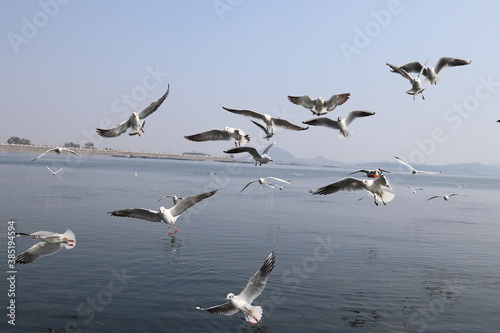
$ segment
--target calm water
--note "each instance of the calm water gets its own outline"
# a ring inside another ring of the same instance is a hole
[[[50,155],[34,163],[29,162],[35,155],[2,153],[0,157],[1,186],[0,193],[2,227],[0,244],[6,250],[7,220],[15,219],[18,232],[73,230],[77,237],[76,247],[16,268],[16,327],[8,326],[5,309],[9,301],[6,282],[1,287],[3,310],[1,331],[24,332],[434,332],[497,332],[500,324],[500,219],[499,178],[475,176],[388,174],[396,198],[386,206],[375,207],[370,198],[358,201],[365,193],[346,192],[325,196],[313,196],[307,192],[343,177],[351,170],[332,168],[268,165],[260,167],[242,164],[135,159],[90,156],[83,160],[71,157]],[[273,249],[276,253],[276,264],[265,291],[254,303],[264,307],[263,320],[254,328],[245,322],[241,314],[228,317],[195,310],[196,306],[208,307],[222,303],[228,292],[239,292]],[[166,224],[108,216],[107,211],[135,207],[157,209],[161,205],[172,206],[169,198],[156,202],[161,196],[171,193],[187,196],[219,188],[220,192],[187,211],[178,221],[179,233],[168,238]],[[248,181],[264,175],[293,180],[281,191],[268,188],[259,190],[256,183],[239,193]],[[425,202],[429,196],[454,192],[466,194],[446,202],[440,199]],[[31,238],[16,239],[17,252],[23,251],[35,243]],[[66,169],[53,177],[45,166]],[[425,188],[414,195],[405,185]],[[7,272],[5,254],[1,265]],[[456,184],[468,184],[458,190]]]

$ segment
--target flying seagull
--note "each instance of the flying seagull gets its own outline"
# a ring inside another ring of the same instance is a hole
[[[174,234],[170,231],[170,225],[174,224],[174,233],[178,232],[176,225],[177,218],[185,211],[197,203],[215,194],[218,190],[213,191],[187,197],[168,209],[163,206],[157,211],[141,208],[136,208],[120,210],[109,212],[107,212],[113,216],[135,218],[155,222],[166,222],[168,229],[168,235],[170,236]]]
[[[469,60],[465,60],[456,58],[448,57],[441,57],[434,67],[430,66],[426,67],[418,62],[411,62],[399,67],[401,69],[408,73],[413,72],[418,73],[422,72],[422,73],[426,78],[425,83],[429,83],[434,86],[440,80],[439,73],[442,69],[449,67],[468,65],[472,62]]]
[[[174,206],[176,203],[177,205],[178,200],[182,200],[185,198],[183,197],[179,197],[175,195],[171,195],[170,194],[166,195],[159,199],[157,202],[161,201],[162,199],[168,197],[172,198]]]
[[[329,100],[324,100],[321,96],[314,100],[310,97],[306,95],[302,96],[288,96],[289,101],[294,104],[302,106],[310,110],[313,114],[318,116],[326,114],[330,111],[334,110],[337,106],[345,103],[350,97],[350,93],[341,93],[343,94],[332,95]]]
[[[83,158],[81,155],[70,149],[63,147],[54,147],[56,148],[52,148],[46,151],[31,161],[32,162],[33,162],[39,159],[47,153],[51,152],[52,151],[56,152],[57,155],[60,155],[63,151],[67,151],[70,152],[70,153]]]
[[[360,172],[365,173],[366,177],[371,178],[378,178],[383,172],[390,173],[389,171],[379,168],[378,169],[372,170],[368,170],[362,169],[349,173],[351,175]]]
[[[259,164],[261,166],[262,164],[266,164],[273,161],[269,155],[268,154],[268,153],[271,148],[277,141],[275,141],[265,149],[263,151],[261,155],[254,147],[247,147],[249,146],[242,147],[238,147],[234,148],[224,151],[224,153],[228,154],[232,154],[246,152],[252,155],[252,156],[255,161],[255,165]]]
[[[446,201],[447,201],[451,198],[449,197],[456,196],[465,196],[467,195],[457,193],[453,193],[449,195],[436,195],[426,200],[427,201],[437,198],[441,197]]]
[[[406,187],[408,188],[414,193],[412,194],[416,194],[416,191],[421,190],[423,190],[423,188],[415,188],[415,189],[409,186]]]
[[[274,135],[275,129],[276,127],[280,127],[291,130],[298,131],[307,130],[309,127],[303,127],[296,125],[285,119],[277,118],[271,116],[267,114],[262,114],[251,110],[237,109],[232,109],[222,106],[223,109],[232,113],[261,120],[264,122],[265,126],[259,123],[251,121],[263,130],[266,134],[265,138],[268,140]]]
[[[279,178],[273,177],[265,177],[261,178],[255,179],[246,184],[245,186],[240,192],[240,194],[244,190],[251,184],[258,181],[261,186],[260,188],[267,187],[276,188],[280,190],[282,190],[283,187],[273,184],[267,183],[266,180],[269,179],[270,179],[282,182],[287,184],[291,184],[291,181],[287,181]]]
[[[379,205],[377,201],[381,202],[385,205],[392,200],[395,196],[394,194],[383,190],[384,188],[391,189],[391,187],[384,175],[381,175],[374,180],[369,179],[357,180],[359,179],[348,177],[349,178],[344,178],[338,181],[314,190],[310,190],[310,193],[317,195],[325,195],[338,192],[339,191],[344,191],[365,190],[369,192],[373,195],[375,205]]]
[[[263,292],[268,279],[275,265],[275,255],[273,251],[267,258],[259,270],[251,277],[243,290],[237,295],[231,293],[227,294],[226,299],[228,302],[215,306],[207,308],[196,307],[195,309],[207,311],[214,314],[223,314],[227,316],[235,314],[240,311],[245,315],[245,319],[252,325],[260,321],[263,311],[261,306],[254,306],[250,304]]]
[[[395,66],[391,64],[387,63],[387,64],[392,70],[392,72],[400,74],[403,77],[409,80],[412,86],[412,88],[405,93],[412,95],[413,95],[413,100],[415,100],[416,96],[421,93],[422,99],[426,100],[423,94],[424,87],[423,89],[421,84],[420,77],[421,73],[422,75],[423,67],[422,69],[419,73],[417,77],[413,78],[404,70],[399,67]],[[423,65],[425,66],[427,62]]]
[[[129,133],[130,136],[137,135],[141,136],[140,132],[144,133],[145,120],[141,122],[144,119],[157,110],[165,100],[169,93],[169,84],[168,88],[165,94],[156,101],[152,103],[148,106],[142,110],[138,112],[134,112],[127,120],[117,125],[113,128],[109,129],[96,129],[97,133],[102,137],[110,138],[120,136],[121,134],[126,132],[129,127],[131,130]]]
[[[54,171],[47,166],[46,166],[49,171],[54,175],[55,175],[62,170],[64,169],[62,168],[61,168],[56,171]]]
[[[23,233],[16,233],[16,237],[32,236],[33,239],[40,239],[41,241],[20,254],[16,258],[16,263],[25,264],[32,262],[43,256],[51,255],[60,251],[64,247],[68,249],[74,248],[76,244],[76,238],[73,232],[68,229],[65,233],[61,234],[47,231],[40,231],[29,234]]]
[[[436,172],[432,172],[426,171],[417,170],[411,166],[411,165],[404,161],[400,158],[396,156],[397,157],[394,157],[397,161],[406,166],[409,168],[410,168],[412,174],[422,173],[425,174],[438,174],[442,172],[440,171]]]
[[[354,133],[347,128],[354,120],[361,117],[365,117],[374,115],[376,113],[371,111],[355,110],[357,111],[352,111],[348,114],[347,118],[343,119],[342,117],[338,117],[337,120],[333,120],[327,117],[323,117],[315,118],[305,121],[302,123],[314,126],[322,126],[331,128],[339,130],[339,138],[346,138],[350,134]]]
[[[235,140],[235,146],[239,147],[245,144],[250,141],[250,136],[246,134],[243,130],[229,127],[225,127],[224,129],[214,129],[207,131],[191,135],[184,136],[187,140],[199,142],[204,141],[219,141],[223,140],[227,141],[233,139]]]

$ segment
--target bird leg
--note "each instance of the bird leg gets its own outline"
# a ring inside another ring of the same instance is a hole
[[[144,128],[145,124],[145,120],[144,120],[140,129],[143,133],[145,133]]]
[[[167,225],[168,229],[168,236],[174,235],[173,234],[170,230],[170,225]]]
[[[177,228],[175,222],[174,225],[174,233],[180,232],[179,231]]]
[[[374,203],[377,207],[378,205],[378,204],[376,200],[376,196],[374,195],[373,194],[374,199]],[[385,203],[384,202],[384,204],[385,204]]]

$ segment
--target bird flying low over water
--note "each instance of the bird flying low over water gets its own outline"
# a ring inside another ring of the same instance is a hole
[[[259,164],[261,166],[262,164],[266,164],[273,161],[271,157],[267,154],[272,147],[277,141],[275,141],[265,149],[263,151],[261,155],[254,147],[247,147],[249,146],[242,147],[238,147],[234,148],[224,151],[224,153],[228,154],[232,154],[246,152],[252,155],[252,156],[255,161],[255,165]]]
[[[421,93],[422,99],[426,100],[423,94],[423,92],[425,88],[423,88],[420,79],[420,75],[422,74],[423,68],[422,69],[419,73],[417,77],[413,78],[408,74],[405,70],[391,64],[387,63],[386,65],[388,65],[392,70],[391,72],[397,73],[401,75],[403,77],[409,80],[412,86],[412,88],[406,92],[407,94],[412,95],[413,95],[413,100],[415,100],[416,96]],[[427,62],[423,65],[425,66]]]
[[[50,167],[46,166],[49,171],[54,175],[55,175],[61,171],[64,169],[62,168],[58,169],[57,171],[53,171]]]
[[[369,180],[365,179],[361,180],[354,178],[348,177],[314,190],[310,190],[310,193],[317,195],[325,195],[335,193],[339,191],[346,191],[365,190],[371,193],[374,198],[374,203],[378,206],[378,201],[383,203],[384,205],[392,200],[395,196],[393,193],[384,191],[384,188],[391,189],[391,187],[384,175],[381,175],[374,180],[370,179]]]
[[[174,206],[178,202],[179,200],[183,200],[185,198],[183,197],[179,197],[176,195],[174,195],[168,194],[164,196],[158,200],[156,201],[158,202],[162,200],[164,198],[168,197],[172,198]]]
[[[126,132],[129,127],[131,130],[129,133],[130,136],[137,135],[141,136],[140,132],[144,133],[145,120],[141,122],[144,119],[150,115],[158,109],[167,97],[169,93],[169,84],[166,93],[156,101],[152,103],[148,106],[142,110],[138,112],[134,112],[127,120],[117,125],[113,128],[109,129],[101,129],[97,128],[96,130],[99,136],[108,138],[120,136],[121,134]]]
[[[245,144],[250,141],[250,136],[246,134],[243,130],[230,127],[226,127],[223,129],[214,129],[207,131],[191,135],[184,136],[187,140],[199,142],[206,141],[220,141],[224,140],[227,141],[233,139],[235,140],[235,146],[239,147]]]
[[[303,122],[305,124],[316,126],[322,126],[331,128],[339,130],[339,138],[347,138],[353,132],[346,128],[356,119],[361,117],[374,116],[375,112],[361,110],[351,111],[345,119],[339,116],[337,120],[333,120],[327,117],[320,117],[311,119]]]
[[[273,184],[267,183],[266,180],[269,179],[270,179],[282,182],[282,183],[291,184],[291,181],[287,181],[279,178],[273,177],[264,177],[262,178],[255,179],[246,184],[245,186],[240,192],[240,193],[253,183],[258,182],[261,186],[260,188],[266,187],[277,188],[281,191],[283,187]]]
[[[254,306],[250,304],[263,292],[268,279],[275,265],[275,255],[273,251],[267,258],[259,270],[251,277],[243,290],[237,295],[231,293],[227,294],[226,299],[228,302],[215,306],[207,308],[196,307],[195,309],[207,311],[214,314],[222,314],[228,316],[233,315],[240,311],[245,315],[245,319],[252,325],[260,321],[263,313],[262,306]]]
[[[404,161],[400,158],[396,156],[397,157],[394,157],[397,161],[406,166],[409,168],[412,174],[422,173],[425,174],[439,174],[442,172],[440,171],[436,172],[432,172],[426,171],[417,170],[411,166],[411,165]]]
[[[61,155],[60,154],[65,151],[71,152],[70,153],[83,158],[81,155],[70,149],[63,147],[54,147],[56,148],[52,148],[46,151],[31,161],[32,162],[33,162],[39,159],[47,153],[48,153],[52,151],[56,152],[57,155]]]
[[[469,60],[465,60],[456,58],[448,57],[441,57],[434,67],[430,66],[426,67],[418,62],[411,62],[399,67],[401,69],[408,73],[414,72],[417,73],[423,72],[422,73],[426,78],[425,83],[429,83],[434,86],[440,80],[439,73],[442,69],[449,67],[468,65],[472,62]]]
[[[414,193],[412,194],[416,194],[416,191],[423,190],[423,188],[413,188],[409,186],[406,187],[408,188]]]
[[[170,208],[160,207],[159,211],[141,208],[134,208],[107,212],[113,216],[135,218],[155,222],[163,222],[167,224],[169,237],[174,234],[170,230],[170,225],[174,224],[174,233],[178,232],[176,225],[176,221],[181,214],[189,208],[193,206],[197,203],[205,199],[214,195],[218,190],[213,191],[191,196],[185,198]]]
[[[32,236],[33,239],[40,239],[41,241],[20,254],[16,258],[16,263],[25,264],[32,262],[43,256],[51,255],[60,251],[64,247],[68,249],[74,248],[76,244],[76,236],[69,228],[65,233],[61,234],[47,231],[40,231],[29,234],[23,233],[16,233],[16,237]]]
[[[349,173],[351,175],[360,172],[365,173],[366,177],[371,178],[378,178],[383,172],[390,173],[389,171],[379,168],[378,169],[372,170],[368,170],[362,169]]]
[[[285,119],[277,118],[271,116],[267,114],[262,114],[251,110],[237,109],[233,109],[227,108],[222,106],[223,109],[232,113],[241,115],[261,120],[265,123],[263,125],[254,121],[251,121],[267,133],[265,138],[269,140],[274,134],[276,127],[279,127],[291,130],[298,131],[307,130],[309,127],[303,127],[296,125]]]
[[[446,201],[447,201],[451,198],[449,197],[456,196],[465,196],[467,195],[457,193],[453,193],[449,195],[436,195],[432,197],[431,197],[425,201],[433,200],[432,199],[443,197],[442,198]]]
[[[302,106],[310,110],[313,114],[318,116],[327,114],[328,112],[333,111],[336,107],[345,103],[350,97],[350,93],[344,93],[342,94],[334,95],[329,98],[331,99],[325,100],[321,97],[319,97],[315,100],[310,97],[306,95],[302,96],[288,96],[289,101],[294,104]]]

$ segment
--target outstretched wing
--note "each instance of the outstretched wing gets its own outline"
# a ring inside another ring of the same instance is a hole
[[[296,125],[285,119],[277,118],[272,118],[273,121],[275,125],[281,127],[292,130],[297,131],[307,130],[309,128],[307,127],[303,127]]]
[[[96,131],[97,132],[99,136],[104,137],[110,138],[112,137],[116,137],[126,132],[129,127],[131,126],[128,118],[127,120],[117,125],[113,128],[109,129],[101,129],[97,128]]]
[[[246,184],[242,190],[240,192],[240,193],[244,191],[243,190],[245,190],[248,186],[257,181],[259,181],[259,179],[255,179]]]
[[[450,67],[468,65],[472,62],[469,60],[465,60],[456,58],[448,57],[444,57],[440,58],[436,65],[435,70],[436,74],[440,72],[443,68]]]
[[[40,155],[31,161],[32,162],[36,161],[37,160],[43,156],[47,153],[55,150],[55,148],[51,148],[53,149],[50,149]]]
[[[404,165],[411,169],[412,171],[416,171],[416,169],[415,169],[410,165],[404,161],[400,158],[396,156],[394,158],[399,162]]]
[[[315,190],[310,190],[310,193],[317,195],[324,195],[334,193],[340,191],[347,191],[360,190],[364,189],[362,181],[354,178],[348,177],[349,178],[344,178],[338,181],[328,185],[322,187]]]
[[[333,95],[326,103],[326,107],[327,111],[331,111],[335,109],[337,107],[336,106],[344,104],[349,98],[350,97],[350,93],[345,93],[341,94]]]
[[[51,255],[58,252],[62,249],[62,243],[56,244],[51,243],[47,243],[42,241],[34,245],[28,249],[17,256],[16,257],[16,263],[25,264],[30,263],[34,261],[43,256]]]
[[[339,130],[338,122],[327,117],[319,117],[317,118],[312,119],[305,121],[302,123],[314,126],[322,126],[331,128]]]
[[[205,199],[214,195],[219,190],[214,190],[212,191],[195,195],[188,197],[179,202],[170,209],[172,215],[174,216],[178,216],[182,214],[183,212],[197,203]]]
[[[380,187],[384,187],[390,189],[392,189],[390,184],[387,179],[384,175],[380,175],[374,182],[374,183],[379,185]]]
[[[66,148],[63,147],[62,150],[65,150],[77,156],[82,157],[81,155],[74,151],[70,149]]]
[[[260,269],[250,278],[246,286],[238,296],[245,300],[250,304],[261,294],[265,287],[270,274],[274,267],[275,263],[275,253],[271,252],[264,262]]]
[[[196,309],[206,311],[215,314],[222,314],[228,316],[232,315],[238,312],[239,310],[234,307],[232,303],[233,302],[227,302],[222,304],[208,308],[196,307]]]
[[[259,153],[254,147],[245,146],[243,147],[237,147],[224,151],[222,151],[226,154],[232,154],[246,152],[250,153],[254,158],[258,158],[262,157]]]
[[[265,120],[265,119],[264,115],[254,111],[250,110],[237,109],[233,109],[227,108],[222,106],[222,108],[229,112],[241,115],[258,119]]]
[[[287,181],[279,178],[273,177],[265,177],[266,179],[270,179],[282,182],[287,184],[291,184],[291,181]]]
[[[152,103],[148,106],[139,112],[138,113],[139,118],[142,119],[146,118],[148,116],[157,110],[165,100],[169,93],[169,84],[166,93],[156,101]]]
[[[436,198],[443,197],[445,196],[440,195],[436,195],[434,196],[433,196],[427,199],[426,201],[428,201]]]
[[[408,73],[414,72],[416,73],[420,73],[424,66],[419,62],[411,62],[399,67],[401,69]],[[394,72],[396,71],[392,70],[390,71]]]
[[[231,136],[229,132],[225,130],[215,129],[191,135],[185,136],[184,136],[187,140],[200,142],[203,141],[215,141],[226,140],[226,141],[231,139]]]
[[[275,144],[278,142],[276,140],[267,147],[263,150],[262,155],[268,154],[269,151],[274,145]]]
[[[399,74],[410,81],[411,82],[413,81],[412,77],[404,70],[398,67],[388,63],[385,65],[388,65],[392,70],[391,72],[397,73]]]
[[[306,95],[302,96],[288,96],[289,101],[293,103],[294,104],[302,106],[308,109],[312,109],[315,105],[315,101],[313,99]]]
[[[131,208],[133,209],[116,210],[118,211],[107,212],[113,216],[122,217],[127,217],[145,220],[153,222],[160,222],[162,221],[159,215],[159,212],[148,209],[140,208]]]
[[[273,133],[269,131],[268,131],[267,127],[253,120],[250,121],[260,128],[266,133],[266,138],[268,139],[274,135],[274,133]]]
[[[360,172],[362,172],[366,174],[369,174],[370,172],[369,170],[361,169],[350,173],[349,173],[350,175]]]
[[[368,111],[364,110],[354,110],[356,111],[351,111],[348,115],[345,121],[347,126],[354,120],[357,118],[371,116],[375,114],[375,112]]]

